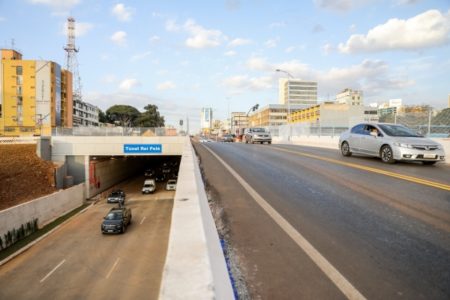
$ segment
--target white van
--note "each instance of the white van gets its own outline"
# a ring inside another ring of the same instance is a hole
[[[156,189],[156,184],[154,179],[146,179],[143,186],[142,191],[143,194],[153,193]]]

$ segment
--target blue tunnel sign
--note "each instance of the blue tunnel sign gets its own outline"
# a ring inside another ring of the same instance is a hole
[[[124,153],[162,153],[162,145],[160,144],[124,144]]]

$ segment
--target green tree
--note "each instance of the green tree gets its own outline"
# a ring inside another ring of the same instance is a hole
[[[110,123],[113,123],[120,126],[131,127],[136,126],[136,121],[140,115],[140,112],[134,107],[127,105],[115,105],[107,109],[106,113],[106,117]]]
[[[103,112],[100,108],[99,111],[99,122],[102,123],[108,123],[108,120],[106,115],[105,112]]]
[[[145,112],[141,113],[136,122],[137,126],[144,127],[164,127],[165,125],[165,121],[163,116],[160,116],[160,114],[156,105],[149,104],[144,107]]]

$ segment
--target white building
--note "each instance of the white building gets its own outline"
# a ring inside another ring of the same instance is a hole
[[[349,88],[346,88],[340,93],[336,95],[336,103],[338,104],[359,105],[363,105],[363,92],[361,91],[353,90]]]
[[[317,104],[317,82],[309,81],[305,81],[298,79],[293,79],[281,78],[279,81],[279,103],[290,106],[294,105],[299,106],[306,108]]]
[[[91,104],[78,99],[74,95],[73,104],[73,127],[80,126],[99,126],[99,108]]]
[[[213,112],[212,108],[203,108],[201,109],[200,122],[200,127],[202,132],[205,133],[209,133],[211,130],[213,126],[212,127],[213,117]]]

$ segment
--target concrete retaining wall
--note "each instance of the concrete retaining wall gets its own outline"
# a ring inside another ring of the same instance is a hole
[[[306,146],[318,147],[325,148],[334,149],[338,150],[339,137],[321,136],[322,137],[316,136],[292,136],[290,142],[284,139],[277,137],[273,137],[273,143],[278,144],[292,144]],[[431,139],[443,145],[446,156],[446,160],[445,163],[450,164],[450,138],[441,138],[439,139],[435,138]]]
[[[88,189],[87,194],[87,198],[90,198],[106,190],[128,178],[133,175],[137,170],[141,169],[142,161],[136,159],[123,157],[116,159],[110,159],[102,161],[95,162],[95,175],[98,180],[99,184],[97,185],[90,183]]]
[[[2,236],[10,230],[20,228],[21,225],[33,220],[34,219],[38,219],[38,224],[39,228],[44,226],[63,215],[82,205],[85,201],[84,188],[84,183],[71,188],[54,193],[50,195],[39,198],[29,202],[25,203],[0,211],[0,236]]]
[[[211,212],[209,208],[195,153],[187,138],[183,150],[172,216],[172,220],[168,252],[164,269],[160,292],[160,299],[234,299],[233,292],[224,257],[217,232]]]

